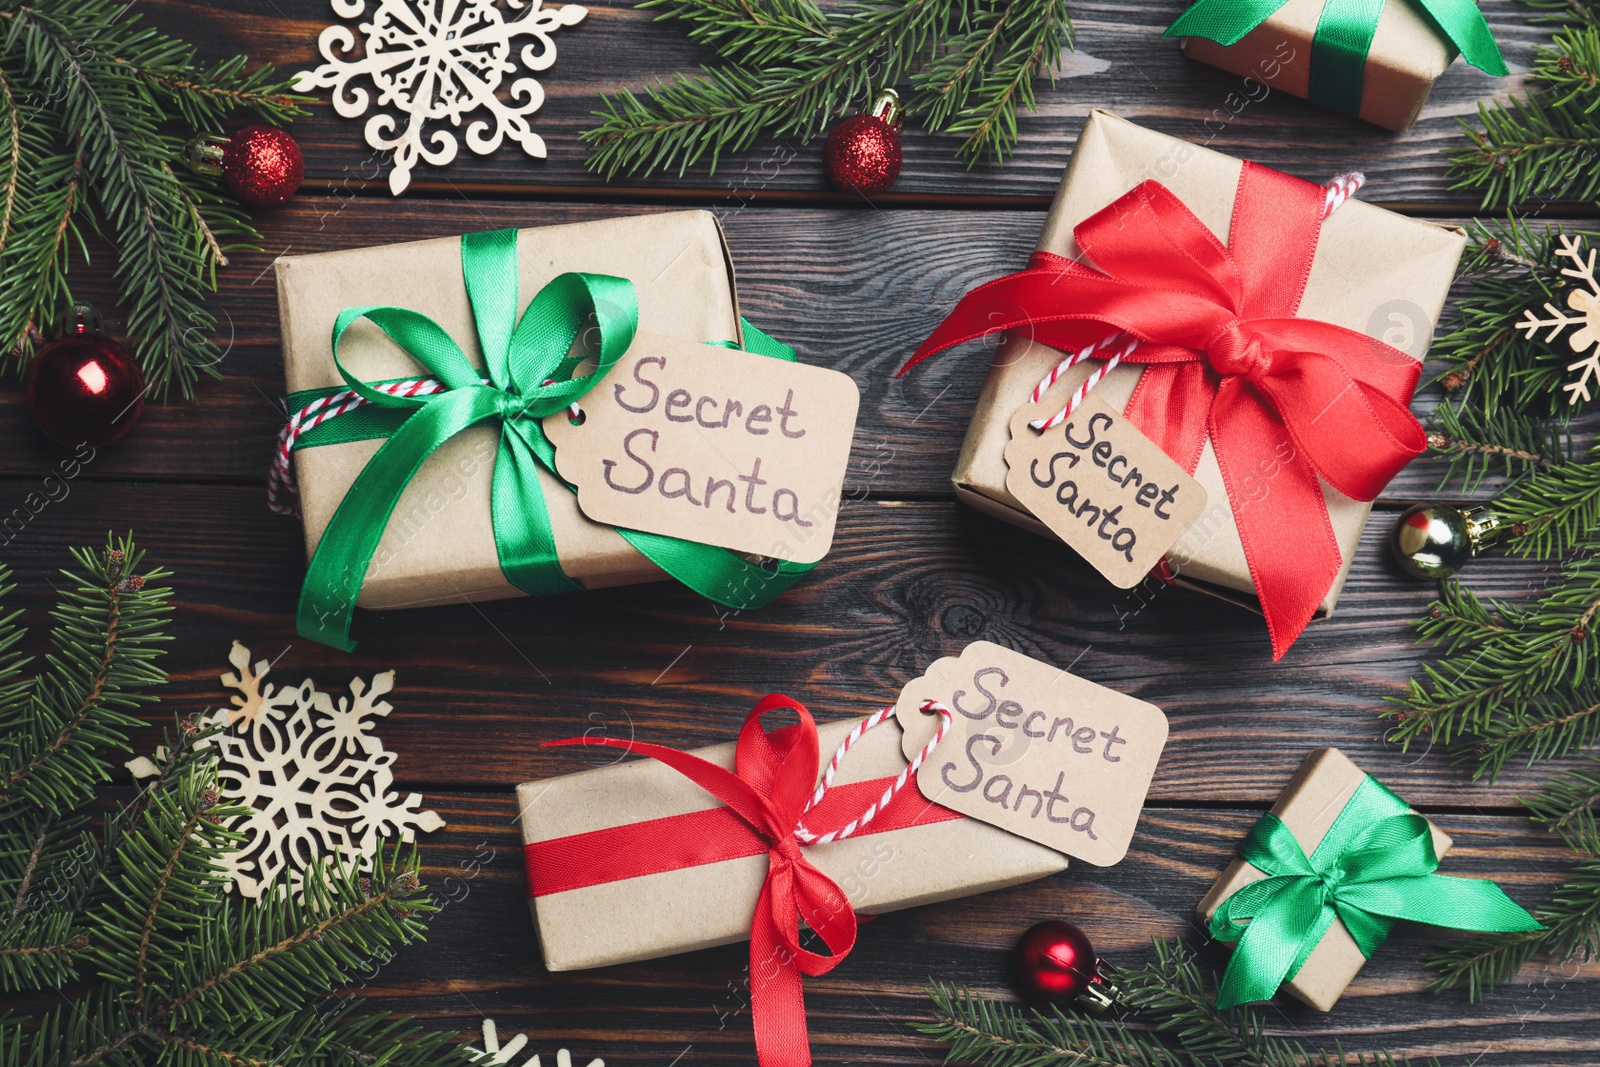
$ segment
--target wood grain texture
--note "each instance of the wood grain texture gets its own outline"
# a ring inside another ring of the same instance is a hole
[[[884,207],[918,197],[1049,197],[1087,111],[1103,107],[1136,122],[1309,177],[1329,176],[1359,166],[1374,180],[1368,198],[1388,202],[1460,202],[1470,198],[1449,189],[1438,151],[1457,142],[1458,120],[1474,116],[1479,99],[1503,99],[1518,90],[1536,44],[1549,39],[1526,8],[1511,0],[1486,0],[1482,5],[1514,74],[1498,81],[1458,61],[1439,79],[1420,122],[1400,136],[1283,94],[1244,86],[1242,78],[1186,59],[1160,33],[1185,8],[1182,0],[1142,3],[1077,0],[1070,6],[1078,33],[1078,51],[1065,56],[1062,78],[1038,85],[1038,111],[1019,119],[1020,143],[1005,165],[968,169],[954,158],[958,139],[906,131],[903,174],[892,192],[874,201]],[[417,168],[413,188],[451,198],[510,189],[530,195],[564,192],[588,196],[596,184],[577,134],[592,126],[601,94],[626,87],[636,92],[661,79],[715,60],[714,54],[690,43],[680,25],[659,24],[627,3],[590,3],[586,22],[556,34],[557,62],[540,79],[548,98],[531,122],[547,143],[548,159],[532,160],[513,147],[486,158],[465,151],[443,169]],[[180,31],[217,57],[242,51],[291,73],[318,64],[317,35],[336,20],[326,0],[232,0],[226,5],[184,0],[162,0],[146,6],[153,23]],[[832,192],[821,175],[820,142],[804,143],[759,139],[749,151],[728,156],[714,175],[703,166],[643,182],[620,180],[605,187],[611,194],[659,198],[797,195],[865,206],[860,198]],[[387,167],[365,143],[361,130],[367,118],[339,119],[322,92],[311,119],[295,125],[311,182],[342,191],[373,183],[386,194]]]
[[[441,788],[502,789],[584,765],[570,753],[538,750],[543,741],[597,731],[692,748],[731,739],[747,710],[766,692],[788,692],[826,720],[869,714],[933,661],[981,638],[1001,643],[1160,706],[1171,719],[1171,737],[1151,794],[1156,801],[1268,804],[1310,748],[1336,745],[1416,804],[1504,810],[1540,777],[1513,767],[1495,788],[1472,784],[1441,755],[1386,747],[1380,711],[1417,667],[1408,624],[1427,607],[1432,587],[1398,580],[1382,549],[1388,522],[1371,525],[1337,614],[1313,626],[1282,664],[1272,665],[1260,617],[1201,595],[1164,587],[1152,594],[1116,591],[1062,547],[948,502],[868,501],[845,506],[833,552],[815,573],[763,612],[727,613],[672,583],[432,609],[357,614],[357,653],[343,655],[296,637],[292,620],[304,559],[297,523],[268,514],[256,488],[114,483],[76,483],[68,497],[43,509],[3,550],[20,579],[19,600],[41,622],[67,545],[96,543],[109,530],[136,529],[156,562],[177,570],[176,640],[165,666],[174,679],[153,722],[224,701],[218,682],[233,638],[276,663],[280,682],[315,678],[324,689],[338,689],[352,676],[397,668],[396,712],[382,730],[410,780]],[[1477,569],[1476,589],[1490,596],[1521,596],[1543,579],[1539,567],[1501,559]],[[30,484],[0,481],[0,504],[19,500]]]
[[[748,950],[742,945],[593,971],[550,974],[543,968],[526,902],[514,801],[506,795],[433,794],[428,800],[450,825],[426,839],[427,881],[441,907],[426,945],[403,951],[360,992],[389,1008],[420,1013],[437,1026],[472,1030],[487,1015],[506,1033],[529,1031],[534,1052],[569,1047],[579,1065],[595,1054],[617,1064],[751,1063],[753,1051],[744,982]],[[1021,928],[1045,918],[1070,916],[1088,927],[1100,956],[1130,967],[1149,960],[1151,936],[1205,940],[1193,909],[1260,811],[1219,811],[1176,806],[1147,811],[1130,855],[1116,867],[1100,869],[1080,864],[1046,880],[983,896],[886,915],[863,926],[853,955],[827,977],[805,980],[813,1050],[819,1062],[938,1063],[938,1048],[908,1032],[906,1023],[930,1014],[922,991],[931,975],[998,995],[1007,988],[1006,954]],[[1600,1063],[1594,1037],[1600,1018],[1600,963],[1560,970],[1535,964],[1485,1004],[1472,1005],[1462,993],[1427,994],[1421,962],[1433,947],[1457,934],[1402,923],[1327,1016],[1292,1001],[1276,1002],[1268,1013],[1273,1029],[1313,1047],[1341,1042],[1350,1052],[1378,1050],[1487,1067]],[[1497,880],[1516,899],[1531,906],[1548,896],[1566,859],[1559,848],[1515,818],[1452,813],[1432,816],[1457,842],[1442,871]],[[1220,971],[1226,964],[1226,949],[1204,948],[1203,964]]]
[[[932,660],[987,638],[1162,706],[1172,731],[1131,856],[1116,868],[1085,867],[1005,892],[901,913],[867,924],[852,959],[807,989],[817,1063],[935,1064],[940,1051],[908,1033],[930,976],[1001,992],[1008,946],[1028,923],[1060,914],[1083,921],[1105,956],[1137,965],[1155,933],[1203,942],[1192,908],[1309,749],[1335,744],[1434,818],[1457,840],[1448,872],[1493,877],[1530,907],[1548,898],[1569,855],[1520,816],[1513,799],[1544,776],[1515,766],[1492,788],[1436,752],[1386,745],[1382,710],[1426,657],[1407,629],[1434,594],[1390,565],[1383,545],[1400,503],[1434,494],[1439,465],[1416,463],[1392,484],[1367,531],[1337,615],[1314,625],[1282,664],[1272,665],[1261,619],[1191,592],[1117,593],[1063,548],[955,505],[947,481],[987,364],[980,347],[942,357],[900,382],[891,373],[966,289],[1025,262],[1086,111],[1099,106],[1167,132],[1314,179],[1360,166],[1371,178],[1363,197],[1421,217],[1462,220],[1476,204],[1449,188],[1441,151],[1461,146],[1457,120],[1520,89],[1534,44],[1549,36],[1517,0],[1482,3],[1515,73],[1498,82],[1455,63],[1412,132],[1395,136],[1277,93],[1240,107],[1242,79],[1183,59],[1159,34],[1184,3],[1074,2],[1079,43],[1004,167],[962,168],[951,139],[907,132],[905,173],[894,191],[870,203],[825,188],[817,145],[759,143],[712,174],[601,184],[585,171],[578,138],[602,92],[639,88],[709,59],[675,27],[613,0],[557,38],[558,63],[542,80],[549,100],[533,122],[551,146],[544,162],[507,150],[415,172],[414,193],[393,201],[358,119],[337,119],[324,97],[294,130],[307,155],[306,193],[261,219],[263,251],[236,255],[212,304],[227,352],[225,381],[203,386],[200,403],[149,407],[136,433],[62,480],[59,453],[32,430],[16,383],[0,383],[0,562],[11,567],[37,652],[68,547],[133,528],[156,562],[177,570],[170,684],[136,745],[146,751],[173,717],[220,704],[229,641],[242,639],[283,684],[313,677],[324,690],[395,667],[394,713],[381,724],[403,790],[422,790],[451,825],[421,843],[429,881],[443,907],[428,938],[358,984],[356,994],[458,1032],[494,1016],[505,1034],[527,1029],[546,1061],[558,1046],[614,1064],[752,1063],[742,946],[561,977],[544,972],[526,909],[512,791],[516,783],[597,763],[595,753],[540,751],[541,741],[595,731],[690,747],[725,741],[762,693],[789,692],[826,721],[877,709]],[[672,584],[357,617],[358,651],[345,656],[297,637],[292,618],[304,561],[298,524],[267,513],[261,483],[283,410],[273,257],[512,226],[534,226],[694,205],[714,207],[729,235],[746,316],[799,349],[803,360],[849,372],[862,389],[862,412],[835,552],[810,577],[765,612],[723,613]],[[1272,1007],[1273,1029],[1302,1041],[1496,1067],[1600,1064],[1600,964],[1554,968],[1539,962],[1484,1004],[1424,994],[1420,959],[1448,933],[1403,926],[1326,1017],[1291,1002]],[[138,7],[157,25],[196,40],[208,60],[243,51],[291,72],[317,63],[316,34],[335,19],[327,0],[149,0]],[[1546,566],[1495,559],[1474,564],[1469,583],[1484,596],[1524,598],[1549,580]],[[112,250],[99,247],[93,269],[74,268],[74,285],[122,326],[110,303]],[[1592,218],[1593,210],[1567,204],[1549,215]]]
[[[906,358],[968,289],[1025,264],[1044,219],[1043,211],[984,212],[916,209],[885,212],[740,206],[717,208],[737,267],[742,312],[753,322],[797,348],[803,361],[850,373],[863,396],[846,489],[851,497],[950,496],[949,478],[987,369],[989,355],[981,342],[942,354],[901,380],[893,376]],[[278,255],[351,248],[510,226],[529,227],[664,210],[644,205],[544,204],[480,199],[446,202],[305,196],[262,218],[264,252],[237,253],[210,305],[219,322],[218,336],[226,350],[223,380],[202,385],[200,402],[148,406],[134,434],[90,463],[86,477],[262,482],[281,421],[283,386],[276,291],[271,263]],[[18,383],[0,382],[0,473],[44,477],[63,454],[32,428]],[[1443,465],[1419,460],[1387,489],[1385,501],[1404,502],[1434,496]],[[102,275],[87,273],[81,293],[108,308],[108,330],[122,325],[109,308],[113,292]],[[1425,393],[1416,406],[1425,414],[1437,400],[1437,390]],[[95,259],[101,269],[113,260],[108,253]],[[1497,486],[1491,481],[1476,495],[1485,497]]]

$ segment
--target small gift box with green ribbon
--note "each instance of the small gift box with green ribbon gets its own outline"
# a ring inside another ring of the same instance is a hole
[[[1223,124],[1247,107],[1257,107],[1268,91],[1279,90],[1393,130],[1407,130],[1415,121],[1435,81],[1459,54],[1470,65],[1495,76],[1508,72],[1493,35],[1474,0],[1198,0],[1166,30],[1165,36],[1183,37],[1186,55],[1252,80],[1220,103],[1214,117]]]
[[[386,609],[488,600],[674,578],[729,610],[761,607],[795,582],[810,565],[754,559],[713,546],[590,522],[580,511],[573,490],[554,471],[555,450],[540,421],[577,403],[628,349],[637,331],[792,360],[795,354],[738,317],[731,264],[717,222],[709,212],[688,210],[525,230],[508,230],[278,259],[276,263],[289,415],[275,460],[268,498],[275,510],[302,514],[309,564],[299,603],[298,630],[310,639],[347,649],[353,607]]]
[[[1217,997],[1219,1009],[1269,999],[1281,988],[1320,1011],[1328,1011],[1400,918],[1460,930],[1495,932],[1537,930],[1540,924],[1490,880],[1435,874],[1452,840],[1336,749],[1320,749],[1306,759],[1271,809],[1247,834],[1238,858],[1223,874],[1197,908],[1215,939],[1236,945]]]

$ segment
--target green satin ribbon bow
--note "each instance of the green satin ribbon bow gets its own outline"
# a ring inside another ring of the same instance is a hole
[[[466,235],[461,240],[462,270],[486,367],[480,372],[444,329],[420,312],[394,307],[352,307],[340,312],[333,329],[333,359],[348,387],[371,403],[328,420],[301,436],[295,448],[387,438],[347,491],[311,558],[299,602],[297,625],[301,636],[348,651],[356,647],[348,633],[357,596],[399,497],[427,458],[453,436],[474,425],[497,422],[501,428],[491,487],[493,531],[500,565],[509,583],[534,596],[579,589],[561,569],[539,471],[555,472],[555,451],[539,420],[569,406],[596,385],[631,346],[639,319],[634,285],[623,277],[566,272],[546,284],[519,317],[516,229]],[[781,561],[763,565],[718,547],[620,528],[616,531],[660,568],[703,596],[736,610],[764,606],[814,566]],[[407,397],[386,394],[361,380],[338,360],[339,343],[346,330],[362,318],[372,321],[445,387],[443,392]],[[793,361],[793,350],[744,323],[745,345],[759,354]],[[572,377],[584,360],[568,353],[584,329],[597,365],[591,373]],[[292,411],[338,388],[300,392],[289,398]]]
[[[1323,7],[1311,48],[1309,100],[1351,115],[1360,114],[1365,66],[1385,0],[1327,0]],[[1431,27],[1473,66],[1494,76],[1509,73],[1489,26],[1474,0],[1407,0],[1415,4]],[[1277,11],[1288,0],[1198,0],[1167,29],[1163,36],[1202,37],[1226,46],[1233,45]]]
[[[1436,875],[1437,860],[1427,819],[1410,812],[1406,803],[1370,775],[1357,789],[1309,859],[1285,824],[1268,812],[1253,828],[1240,848],[1242,858],[1269,876],[1244,886],[1226,899],[1211,918],[1210,933],[1220,941],[1239,942],[1218,994],[1217,1008],[1270,999],[1281,984],[1296,974],[1337,916],[1367,958],[1384,942],[1397,918],[1457,929],[1488,932],[1530,931],[1542,927],[1491,881]]]

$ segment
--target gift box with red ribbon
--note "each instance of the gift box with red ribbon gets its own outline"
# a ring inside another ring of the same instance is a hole
[[[1265,615],[1275,659],[1282,656],[1310,621],[1333,610],[1374,499],[1394,475],[1425,446],[1424,434],[1407,407],[1466,238],[1460,231],[1400,215],[1348,198],[1352,180],[1320,186],[1094,112],[1088,117],[1029,268],[972,290],[917,351],[901,373],[935,353],[1004,329],[953,476],[959,497],[981,510],[1043,533],[1047,529],[1005,489],[1011,418],[1069,353],[1086,353],[1044,395],[1065,401],[1093,376],[1095,395],[1125,412],[1132,425],[1193,474],[1211,502],[1148,581],[1178,582],[1257,609]]]
[[[1064,870],[1068,858],[1053,850],[935,804],[920,792],[891,707],[869,717],[816,726],[807,709],[785,696],[768,696],[751,711],[736,742],[689,753],[636,740],[591,735],[556,744],[612,749],[649,757],[520,785],[517,791],[531,906],[546,966],[553,971],[587,969],[750,940],[749,999],[761,1067],[799,1067],[810,1062],[800,978],[827,973],[849,953],[856,936],[857,918],[1012,886]],[[827,955],[800,946],[801,921],[827,945]],[[762,718],[772,711],[794,713],[799,723],[769,729]]]

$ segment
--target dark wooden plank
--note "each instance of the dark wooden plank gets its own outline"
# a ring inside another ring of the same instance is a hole
[[[901,381],[893,372],[967,289],[1024,264],[1043,220],[1042,212],[903,210],[882,213],[832,209],[735,208],[719,209],[738,270],[744,314],[797,348],[806,362],[832,366],[852,375],[862,389],[862,405],[848,487],[850,495],[950,494],[948,480],[988,364],[979,344],[940,356]],[[450,203],[301,197],[288,208],[264,217],[265,252],[238,254],[211,303],[226,348],[225,381],[203,385],[200,402],[148,406],[134,435],[101,453],[89,466],[89,478],[126,477],[261,482],[281,421],[282,373],[272,259],[280,254],[332,250],[502,226],[538,226],[663,209],[643,205],[539,204],[499,201]],[[64,454],[37,434],[25,410],[19,384],[0,382],[0,473],[44,477]],[[1442,468],[1435,462],[1416,463],[1391,486],[1386,499],[1400,502],[1432,496]],[[109,308],[112,291],[102,278],[87,273],[83,294],[108,305],[109,329],[121,325]],[[1417,404],[1424,411],[1435,399],[1431,393]],[[96,260],[102,271],[112,258]]]
[[[1418,667],[1408,623],[1423,612],[1433,590],[1397,577],[1382,552],[1387,520],[1371,526],[1337,615],[1314,625],[1282,664],[1272,665],[1260,618],[1198,594],[1166,589],[1145,597],[1116,591],[1062,548],[948,502],[847,504],[834,552],[816,573],[766,611],[731,615],[668,583],[552,598],[358,615],[359,651],[348,656],[297,638],[292,619],[303,558],[296,524],[267,514],[257,489],[81,482],[65,500],[47,505],[0,553],[17,572],[18,599],[40,625],[68,545],[94,543],[110,529],[136,529],[156,560],[177,568],[178,606],[168,699],[150,717],[157,722],[225,700],[217,681],[233,638],[278,664],[278,680],[294,684],[308,676],[335,690],[353,675],[398,668],[397,712],[383,726],[406,777],[443,788],[502,787],[584,766],[584,756],[539,749],[540,742],[600,729],[683,747],[729,740],[754,700],[776,690],[804,700],[824,720],[863,715],[886,703],[930,662],[982,637],[1016,648],[1164,707],[1173,731],[1152,796],[1166,802],[1267,802],[1311,748],[1336,745],[1416,803],[1506,809],[1542,775],[1512,768],[1497,788],[1472,783],[1440,754],[1389,748],[1378,713]],[[1519,596],[1542,580],[1540,567],[1500,560],[1476,566],[1473,586],[1487,595]],[[19,502],[30,483],[0,481],[0,503]]]
[[[1341,116],[1278,92],[1246,105],[1242,78],[1185,59],[1160,33],[1185,6],[1178,0],[1149,4],[1078,0],[1072,6],[1080,41],[1054,88],[1040,84],[1038,112],[1020,119],[1021,141],[1007,165],[968,169],[954,159],[957,139],[907,131],[903,175],[892,193],[876,199],[885,205],[912,195],[1049,196],[1087,110],[1104,107],[1132,120],[1309,177],[1327,176],[1360,165],[1373,179],[1370,198],[1384,201],[1461,202],[1462,194],[1449,191],[1438,151],[1460,144],[1457,120],[1473,116],[1480,98],[1506,98],[1522,84],[1519,74],[1497,81],[1459,62],[1443,74],[1419,123],[1403,136]],[[591,126],[600,94],[626,87],[635,91],[715,57],[688,42],[681,26],[653,24],[650,14],[615,2],[590,4],[587,22],[556,34],[557,62],[541,78],[548,100],[531,121],[548,145],[548,159],[534,161],[513,145],[486,159],[463,150],[448,168],[415,171],[415,188],[451,197],[483,194],[485,185],[539,193],[592,187],[577,134]],[[225,7],[188,0],[159,0],[141,7],[154,22],[202,43],[208,56],[244,52],[292,73],[321,63],[315,42],[323,27],[337,21],[325,0],[236,0]],[[691,193],[743,198],[780,193],[861,202],[830,191],[822,178],[819,142],[800,144],[761,139],[750,150],[728,157],[714,176],[699,167],[681,179],[669,173],[644,183],[619,181],[610,186],[619,193],[679,196]],[[310,181],[341,190],[383,180],[361,132],[367,118],[339,119],[323,91],[313,117],[294,130],[306,153]],[[1511,0],[1486,0],[1482,5],[1514,70],[1526,69],[1535,44],[1549,41],[1549,29],[1534,25],[1532,12]]]
[[[550,974],[544,970],[526,904],[514,799],[501,795],[435,794],[428,799],[450,825],[421,841],[428,883],[443,906],[425,944],[404,950],[361,991],[387,1009],[416,1012],[439,1028],[475,1032],[484,1017],[494,1017],[503,1036],[527,1031],[545,1063],[559,1046],[572,1049],[576,1065],[600,1055],[609,1063],[750,1063],[754,1050],[743,988],[747,949],[741,945],[593,971]],[[908,1032],[906,1022],[930,1015],[922,990],[930,977],[1001,995],[1006,990],[1005,953],[1023,929],[1039,919],[1062,916],[1081,922],[1104,957],[1129,966],[1149,959],[1151,936],[1180,937],[1199,947],[1206,939],[1192,911],[1259,811],[1147,810],[1128,858],[1111,869],[1078,864],[1059,876],[1009,890],[890,915],[864,925],[852,956],[826,977],[805,980],[813,1051],[818,1063],[938,1063],[938,1049]],[[1312,1046],[1342,1042],[1348,1051],[1388,1048],[1400,1054],[1494,1067],[1600,1064],[1600,962],[1559,968],[1538,960],[1484,1004],[1472,1005],[1463,993],[1427,994],[1421,962],[1434,946],[1456,934],[1402,923],[1327,1016],[1282,997],[1267,1013],[1273,1030]],[[1449,873],[1494,878],[1518,901],[1533,907],[1548,897],[1567,860],[1559,846],[1514,817],[1447,814],[1433,817],[1457,842],[1444,867]],[[1226,950],[1209,946],[1201,958],[1220,971]]]

